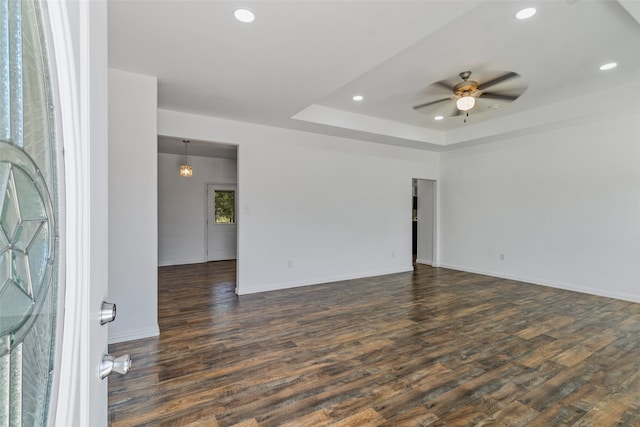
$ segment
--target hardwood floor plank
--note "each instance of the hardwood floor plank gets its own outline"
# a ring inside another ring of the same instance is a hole
[[[640,409],[640,372],[637,372],[632,375],[617,388],[614,393],[615,400],[630,407],[637,409]]]
[[[258,422],[254,419],[250,419],[233,425],[232,427],[259,427],[259,426]]]
[[[372,408],[368,408],[363,411],[357,413],[344,419],[334,423],[330,426],[337,427],[353,427],[357,426],[366,427],[373,427],[382,425],[384,423],[384,419]]]
[[[300,417],[299,417],[292,421],[284,424],[280,427],[313,427],[328,426],[332,421],[330,417],[327,414],[326,410],[321,409]]]
[[[576,427],[606,426],[633,425],[631,424],[622,424],[621,421],[628,415],[632,413],[631,408],[621,403],[617,402],[612,398],[607,398],[602,401],[583,416],[583,417],[572,425]],[[638,425],[636,417],[634,425]]]
[[[513,401],[507,406],[496,412],[492,417],[493,420],[499,420],[498,424],[513,427],[518,427],[528,425],[528,423],[538,415],[538,412],[531,408],[517,401]]]
[[[180,424],[184,427],[219,427],[219,426],[214,416],[209,418],[201,418],[197,421],[195,421],[191,423],[185,424]]]
[[[452,426],[487,425],[570,426],[640,425],[640,304],[615,300],[451,270],[418,265],[413,272],[240,296],[235,295],[235,262],[220,262],[159,268],[158,320],[162,332],[159,337],[110,345],[110,353],[132,355],[133,367],[127,375],[109,377],[109,414],[111,426],[210,426],[214,427],[329,426]]]
[[[555,405],[548,408],[539,415],[527,422],[527,427],[570,427],[581,418],[584,416],[585,412],[569,406]]]

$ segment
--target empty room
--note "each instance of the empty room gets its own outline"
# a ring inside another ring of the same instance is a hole
[[[25,0],[34,10],[8,6],[7,66],[7,89],[24,92],[25,106],[41,91],[41,115],[50,118],[51,148],[32,148],[35,121],[12,96],[5,96],[9,121],[25,128],[3,137],[0,255],[0,303],[3,334],[0,373],[3,385],[0,425],[107,426],[611,426],[640,425],[640,103],[640,2],[635,0],[295,1],[121,0],[43,3]],[[33,361],[43,329],[33,312],[47,314],[54,305],[58,313],[46,326],[48,353]],[[22,59],[49,58],[14,68],[12,43],[24,43]],[[24,198],[38,195],[44,214],[28,217]],[[37,243],[47,250],[36,270]],[[45,376],[28,366],[52,366]],[[38,391],[28,382],[39,374]],[[33,86],[35,72],[46,83]],[[59,153],[42,161],[43,153]]]

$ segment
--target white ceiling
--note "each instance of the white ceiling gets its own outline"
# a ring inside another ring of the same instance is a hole
[[[600,0],[376,1],[300,0],[295,1],[109,0],[109,67],[157,77],[159,108],[438,151],[562,123],[590,120],[597,115],[615,115],[635,105],[633,98],[640,90],[640,2],[633,0],[608,1]],[[454,112],[453,101],[415,112],[412,106],[449,96],[446,91],[429,86],[436,81],[449,80],[454,84],[459,73],[469,69],[480,83],[501,72],[516,71],[522,78],[498,85],[491,90],[519,87],[527,90],[514,103],[480,100],[479,104],[493,108],[472,110],[465,124],[463,115],[434,121],[433,115]],[[246,25],[234,20],[232,13],[238,7],[247,7],[257,14],[255,22]],[[517,21],[513,14],[526,5],[538,8],[538,14],[526,21]],[[597,67],[613,60],[620,66],[603,73]],[[355,93],[366,97],[360,104],[351,99]]]

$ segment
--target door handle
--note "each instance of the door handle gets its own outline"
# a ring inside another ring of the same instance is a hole
[[[127,373],[131,366],[131,358],[129,354],[124,355],[116,358],[108,354],[105,354],[102,359],[100,366],[100,378],[103,379],[105,378],[113,372],[116,372],[123,375]]]
[[[100,325],[104,325],[111,322],[115,320],[116,316],[116,304],[104,301],[103,300],[99,314]]]

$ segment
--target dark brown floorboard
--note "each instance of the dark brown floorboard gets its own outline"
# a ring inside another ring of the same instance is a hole
[[[159,268],[159,337],[110,345],[111,354],[131,353],[134,365],[128,375],[109,377],[109,413],[111,426],[161,425],[166,426],[598,426],[640,426],[640,304],[621,301],[417,264],[414,272],[241,296],[234,295],[235,265],[234,261]]]

